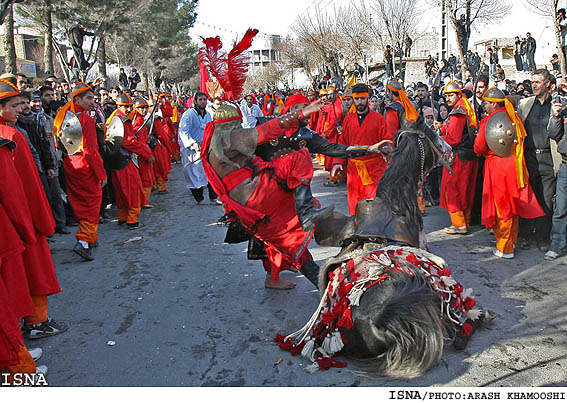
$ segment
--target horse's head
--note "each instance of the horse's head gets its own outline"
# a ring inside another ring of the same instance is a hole
[[[414,157],[420,163],[413,168],[419,170],[419,174],[426,176],[434,167],[443,166],[450,167],[454,159],[454,154],[450,145],[444,141],[439,134],[423,124],[423,130],[407,129],[398,131],[395,136],[394,141],[395,146],[392,157],[396,154],[405,156],[397,158],[401,160]]]

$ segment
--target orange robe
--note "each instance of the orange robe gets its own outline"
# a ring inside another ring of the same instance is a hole
[[[354,215],[356,211],[356,206],[361,199],[365,198],[369,199],[375,197],[377,186],[383,174],[387,167],[385,160],[380,154],[375,154],[348,160],[347,173],[347,197],[350,215]],[[357,113],[348,113],[344,120],[343,133],[340,137],[338,143],[351,146],[358,145],[371,145],[387,139],[392,140],[392,138],[387,131],[385,120],[383,116],[374,111],[370,110],[360,126]],[[335,164],[344,162],[340,159],[335,159]]]

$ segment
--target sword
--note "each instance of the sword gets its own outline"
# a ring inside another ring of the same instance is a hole
[[[188,167],[188,166],[201,161],[201,160],[200,156],[199,158],[193,161],[190,161],[183,165],[185,166],[182,167]]]
[[[155,115],[157,108],[158,104],[157,101],[154,105],[152,110],[150,114],[147,115],[143,123],[134,134],[134,138],[137,138],[137,136],[142,129],[143,128],[147,125],[151,118],[152,122],[152,127],[153,125],[153,120],[155,119]]]

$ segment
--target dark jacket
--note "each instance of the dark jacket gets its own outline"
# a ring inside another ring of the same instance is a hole
[[[52,154],[49,140],[42,125],[37,115],[33,113],[26,115],[20,114],[18,118],[17,124],[26,131],[30,142],[37,152],[41,166],[40,173],[50,169],[55,169],[55,160]]]
[[[536,49],[536,42],[534,38],[533,37],[529,37],[526,41],[526,52],[529,53],[535,53]]]

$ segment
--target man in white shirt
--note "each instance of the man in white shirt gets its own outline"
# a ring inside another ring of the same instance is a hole
[[[242,123],[242,128],[254,128],[256,125],[256,118],[264,116],[262,112],[258,105],[254,103],[254,99],[251,95],[247,95],[245,99],[241,101],[240,108],[243,116]]]

